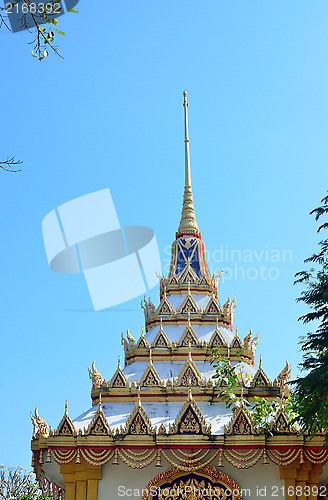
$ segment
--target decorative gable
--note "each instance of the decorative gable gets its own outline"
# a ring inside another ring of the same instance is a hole
[[[101,403],[99,403],[99,407],[94,417],[90,423],[88,427],[84,433],[85,435],[104,436],[111,436],[112,434],[110,427],[103,412],[101,405]]]
[[[170,425],[169,434],[175,434],[198,435],[210,435],[211,431],[211,426],[206,424],[206,422],[197,404],[192,398],[190,389],[188,399],[184,404],[180,410],[177,416],[173,425]]]
[[[163,386],[163,384],[152,362],[153,361],[150,361],[145,371],[140,380],[140,387],[146,387]]]
[[[209,287],[210,283],[209,280],[205,274],[203,274],[198,283],[200,285],[208,285]]]
[[[199,312],[199,309],[198,309],[195,301],[192,296],[193,295],[188,294],[185,298],[179,309],[179,313],[184,314],[189,314],[187,313],[195,314]]]
[[[207,314],[214,315],[221,314],[221,309],[215,297],[213,296],[208,303],[205,309],[204,313]]]
[[[67,409],[67,403],[66,401],[65,408],[65,413],[57,429],[54,433],[55,435],[62,436],[76,436],[77,434],[72,421],[68,414]]]
[[[122,371],[123,370],[117,370],[110,382],[110,383],[109,387],[114,388],[120,388],[127,387],[128,385],[127,379]]]
[[[239,408],[235,407],[233,410],[233,415],[228,425],[224,427],[224,433],[227,435],[249,435],[258,434],[254,430],[252,418],[248,410],[243,406]]]
[[[149,346],[148,342],[146,341],[144,335],[143,330],[142,328],[142,333],[137,343],[136,347],[139,348],[148,348]]]
[[[176,275],[177,274],[174,274],[171,279],[169,283],[172,285],[179,284],[179,281]]]
[[[140,399],[138,399],[138,404],[135,406],[126,423],[124,433],[132,435],[151,435],[154,433],[154,429],[153,429],[150,421],[145,411],[141,405]]]
[[[119,355],[118,361],[118,365],[117,369],[110,382],[109,383],[109,387],[112,388],[119,388],[128,387],[128,382],[122,370],[121,371],[120,361],[120,357]]]
[[[152,344],[152,347],[157,348],[163,348],[168,347],[170,346],[170,342],[162,327],[162,323],[161,322],[160,328]]]
[[[242,344],[240,339],[237,333],[237,329],[236,332],[236,333],[233,339],[232,340],[230,347],[233,348],[242,348]]]
[[[291,422],[284,408],[282,406],[278,411],[271,425],[271,430],[275,433],[283,434],[295,432],[295,427],[291,426]]]
[[[272,383],[264,372],[262,368],[261,356],[260,358],[260,362],[258,370],[257,370],[251,383],[251,387],[271,387]]]
[[[216,329],[213,334],[209,342],[209,346],[212,348],[224,346],[226,345],[226,343],[218,327],[216,327]]]
[[[200,343],[195,333],[190,324],[189,324],[184,331],[178,342],[178,343],[181,347],[196,346]]]
[[[198,277],[191,267],[189,266],[188,265],[185,271],[180,277],[180,283],[184,284],[193,283],[197,283],[198,281]]]
[[[191,357],[191,353],[189,353],[188,359],[185,363],[178,376],[177,381],[177,386],[186,387],[191,386],[196,387],[200,386],[201,375]]]
[[[172,305],[171,305],[165,295],[161,301],[161,302],[157,310],[157,314],[160,315],[166,315],[173,314],[174,311],[173,310]]]

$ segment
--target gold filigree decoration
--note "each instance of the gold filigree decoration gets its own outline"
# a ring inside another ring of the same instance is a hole
[[[200,279],[198,283],[200,285],[205,285],[209,286],[210,284],[210,282],[208,278],[205,274],[203,274]]]
[[[91,421],[87,429],[85,430],[84,435],[103,436],[111,436],[112,434],[111,430],[106,418],[102,409],[101,402],[99,402],[99,406],[97,411],[94,417]]]
[[[119,355],[118,365],[117,369],[109,383],[109,388],[123,388],[128,386],[128,382],[121,368],[120,363],[120,357]]]
[[[164,386],[164,385],[159,376],[151,360],[150,361],[147,367],[140,380],[140,387],[149,387],[160,386]]]
[[[232,340],[230,347],[233,348],[242,348],[242,344],[237,332],[237,327],[236,329],[236,333],[233,339]]]
[[[260,358],[260,362],[258,370],[257,370],[251,383],[251,387],[271,387],[272,383],[264,372],[262,368],[262,364],[261,357]]]
[[[294,426],[291,425],[291,421],[288,415],[283,407],[281,407],[277,412],[277,413],[274,419],[271,424],[271,429],[274,434],[288,434],[297,432],[297,431]]]
[[[189,395],[187,400],[182,407],[179,412],[173,424],[169,426],[169,434],[197,434],[210,435],[211,431],[211,424],[207,425],[205,420],[197,404],[193,399],[189,387]]]
[[[212,315],[216,315],[221,314],[221,309],[214,295],[213,296],[209,301],[205,309],[204,313],[207,314]]]
[[[144,330],[142,327],[142,332],[140,337],[137,343],[136,347],[139,348],[148,348],[149,346],[148,342],[145,339],[144,334]]]
[[[102,376],[95,366],[95,360],[92,364],[92,370],[90,370],[90,367],[88,367],[89,377],[92,381],[92,383],[93,387],[100,387],[102,384],[104,380]]]
[[[72,421],[68,414],[67,409],[67,402],[66,400],[65,407],[65,411],[64,415],[59,424],[58,427],[54,433],[54,435],[63,436],[76,436],[77,434]]]
[[[157,312],[158,315],[168,315],[173,314],[174,311],[173,310],[172,305],[171,305],[165,295],[161,301],[159,306],[156,312]]]
[[[233,414],[231,419],[228,425],[224,427],[224,434],[229,435],[249,435],[258,434],[259,432],[254,429],[253,424],[252,418],[249,412],[246,407],[242,406],[239,409],[236,405],[233,410]]]
[[[153,344],[152,342],[152,347],[159,348],[165,348],[170,346],[170,342],[168,338],[163,329],[162,322],[161,320],[160,328],[157,334],[154,339]]]
[[[191,352],[188,354],[188,358],[181,370],[178,376],[176,386],[187,387],[190,385],[194,387],[200,386],[201,375],[194,362],[192,359]]]
[[[140,397],[139,395],[137,405],[133,409],[127,421],[123,430],[123,434],[142,435],[153,435],[155,431],[152,426],[150,420],[141,404]]]
[[[165,498],[172,500],[178,500],[180,496],[179,490],[184,491],[188,485],[191,492],[187,500],[197,500],[205,498],[202,493],[206,486],[209,491],[219,491],[219,495],[210,496],[215,500],[225,500],[227,497],[225,490],[231,491],[231,500],[242,500],[242,496],[241,491],[236,482],[231,478],[222,472],[203,464],[197,465],[191,470],[191,476],[184,477],[190,469],[171,466],[167,471],[160,474],[150,481],[144,489],[142,500],[153,500],[153,491],[160,491],[161,496],[157,497],[165,500]],[[166,489],[169,492],[176,491],[175,496],[162,496]],[[192,473],[198,471],[194,477]]]
[[[218,320],[217,319],[216,327],[214,332],[209,342],[209,346],[213,348],[218,347],[224,346],[227,344],[226,343],[221,332],[220,332],[218,324]]]
[[[200,312],[197,306],[195,301],[192,296],[193,295],[188,294],[185,298],[180,307],[178,311],[178,312],[182,314],[186,314],[190,313],[195,314]]]
[[[181,347],[188,347],[189,345],[193,346],[197,346],[199,343],[199,341],[193,329],[190,324],[189,324],[184,331],[179,340],[178,343]]]
[[[33,437],[35,437],[38,433],[43,436],[46,437],[50,436],[48,431],[49,427],[47,423],[38,413],[38,407],[36,407],[35,410],[34,417],[32,413],[32,411],[30,414],[34,429],[33,433]],[[36,425],[38,429],[37,433],[36,431]]]

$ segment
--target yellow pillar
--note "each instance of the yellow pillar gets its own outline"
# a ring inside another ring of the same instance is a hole
[[[309,474],[309,470],[310,472],[312,468],[312,464],[308,461],[303,462],[305,463],[300,464],[298,470],[297,469],[296,486],[296,492],[297,500],[307,500],[306,492],[306,488]]]
[[[311,472],[310,470],[308,481],[308,485],[310,489],[310,493],[308,497],[308,500],[317,500],[317,494],[315,493],[317,488],[319,488],[319,484],[320,476],[323,470],[323,465],[321,464],[313,464],[312,467]]]
[[[289,500],[296,500],[296,492],[295,488],[296,484],[297,470],[298,464],[295,465],[291,464],[292,465],[284,466],[286,467],[280,466],[280,479],[283,479],[285,483],[285,498]]]
[[[63,480],[65,484],[65,500],[97,500],[98,490],[98,480],[101,479],[101,467],[90,464],[83,459],[81,459],[81,463],[76,464],[72,462],[67,464],[62,464],[60,467],[60,471],[63,476]]]

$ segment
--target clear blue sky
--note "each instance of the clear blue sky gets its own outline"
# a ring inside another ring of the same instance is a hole
[[[197,219],[209,254],[211,269],[233,268],[232,278],[220,284],[220,300],[236,295],[239,300],[234,323],[243,338],[250,328],[261,335],[256,357],[262,353],[264,369],[272,380],[289,359],[295,376],[300,358],[298,339],[307,330],[296,320],[305,310],[303,305],[294,303],[301,290],[292,285],[294,273],[303,268],[303,260],[315,250],[318,239],[314,220],[307,215],[327,192],[328,128],[328,38],[327,25],[328,5],[325,0],[313,2],[297,0],[221,1],[103,1],[90,3],[80,0],[77,13],[62,16],[58,27],[67,33],[60,45],[64,60],[52,55],[41,63],[31,57],[28,33],[11,34],[1,29],[2,60],[1,91],[1,157],[14,156],[25,161],[20,174],[0,173],[1,205],[1,402],[1,464],[29,466],[31,427],[28,413],[38,405],[40,414],[55,428],[63,415],[66,398],[72,419],[90,406],[90,384],[86,367],[94,361],[106,380],[111,378],[121,352],[120,333],[128,328],[138,338],[144,321],[139,298],[109,310],[94,312],[82,275],[56,274],[49,269],[44,251],[41,228],[42,218],[56,206],[89,192],[110,187],[121,225],[147,225],[155,230],[164,266],[168,247],[173,241],[180,217],[184,178],[182,90],[188,90],[192,179]],[[220,261],[221,249],[228,250],[228,262]],[[248,252],[254,262],[238,262]],[[158,289],[152,289],[152,299],[158,304]]]

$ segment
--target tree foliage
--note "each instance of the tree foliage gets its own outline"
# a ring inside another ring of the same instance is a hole
[[[56,45],[57,35],[66,35],[63,31],[58,29],[58,21],[57,17],[62,14],[62,6],[59,0],[44,0],[40,1],[32,0],[5,0],[5,6],[0,8],[0,28],[3,27],[11,31],[9,16],[12,14],[13,10],[21,13],[20,17],[21,29],[25,29],[33,35],[30,43],[32,46],[32,56],[41,61],[49,55],[49,50],[53,51],[57,56],[62,57],[58,50],[58,45]],[[68,9],[68,12],[79,13],[73,9]]]
[[[305,289],[297,301],[302,302],[308,306],[309,312],[298,318],[305,324],[314,324],[316,329],[307,333],[301,340],[301,350],[303,354],[303,360],[299,367],[306,373],[292,382],[294,386],[293,395],[297,403],[298,415],[295,420],[303,430],[309,429],[312,436],[323,430],[328,433],[328,402],[327,398],[328,390],[328,238],[319,241],[319,251],[308,258],[303,262],[314,264],[309,270],[298,272],[295,276],[295,283],[304,285]],[[322,221],[322,217],[327,217],[328,211],[328,195],[321,200],[321,205],[310,212],[311,215],[315,215],[315,220],[321,222],[317,230],[318,234],[328,229],[328,222]]]
[[[34,473],[25,469],[21,466],[7,467],[0,465],[0,500],[51,500],[51,497],[44,497],[35,478]]]

